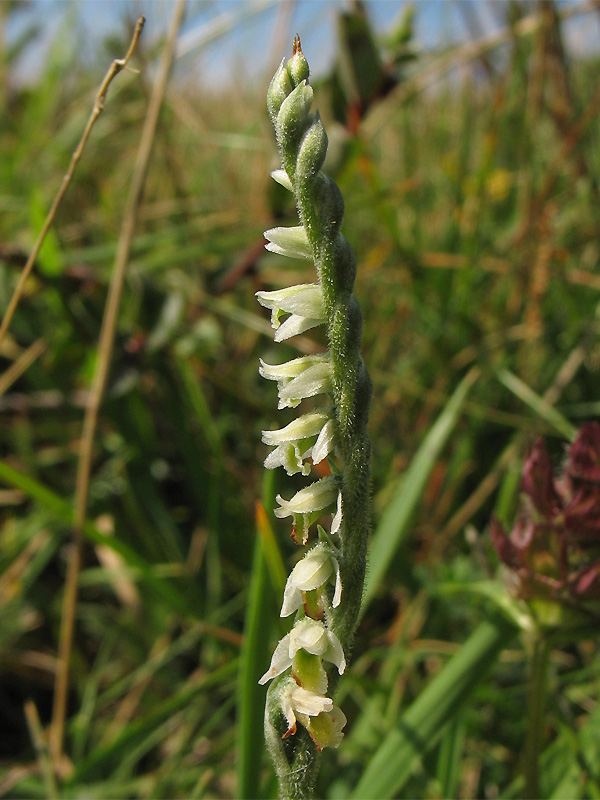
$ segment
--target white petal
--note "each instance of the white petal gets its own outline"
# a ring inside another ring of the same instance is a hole
[[[305,414],[297,418],[283,428],[272,431],[262,431],[262,438],[263,443],[273,446],[302,439],[306,439],[319,433],[328,419],[328,415],[323,412],[315,412]]]
[[[333,450],[335,431],[335,423],[333,419],[329,419],[322,428],[315,444],[312,450],[312,459],[314,464],[320,463]]]
[[[303,592],[316,589],[324,584],[335,571],[336,577],[336,582],[332,607],[337,607],[340,602],[342,589],[338,562],[333,556],[329,547],[324,544],[317,544],[296,564],[287,580],[280,617],[286,617],[293,613],[303,605]]]
[[[337,608],[341,602],[342,588],[341,575],[338,560],[332,557],[334,565],[336,577],[334,593],[332,604],[333,608]]]
[[[323,299],[322,290],[318,283],[310,283],[296,285],[278,290],[257,292],[256,296],[260,304],[269,309],[280,309],[288,313],[297,313],[305,316],[324,317]]]
[[[322,656],[329,650],[330,644],[325,626],[321,623],[308,617],[306,617],[295,624],[290,634],[289,647],[289,656],[293,659],[298,650],[303,649],[310,654]]]
[[[280,616],[287,617],[303,605],[303,591],[309,591],[320,586],[326,581],[333,571],[333,560],[323,545],[317,545],[302,559],[296,565],[287,579]]]
[[[274,341],[279,342],[284,341],[322,324],[325,320],[321,319],[315,319],[293,314],[278,327],[274,335]]]
[[[293,584],[290,584],[291,575],[290,575],[286,584],[282,606],[280,613],[280,617],[284,618],[290,615],[299,609],[303,604],[303,598],[301,590]]]
[[[329,642],[329,646],[323,656],[324,658],[337,666],[340,676],[345,671],[346,663],[345,658],[341,644],[337,636],[331,631],[327,629],[326,635]]]
[[[291,689],[291,700],[293,707],[296,712],[311,716],[315,716],[322,712],[327,712],[332,710],[333,706],[333,702],[330,698],[322,696],[298,686]]]
[[[297,358],[279,365],[269,365],[260,359],[259,373],[266,379],[277,380],[292,379],[299,376],[308,369],[314,366],[325,364],[329,365],[329,359],[327,355],[309,355]]]
[[[266,245],[266,249],[281,255],[296,258],[303,258],[308,260],[312,260],[313,256],[306,232],[303,226],[294,226],[292,227],[278,227],[264,231],[264,236],[270,243]]]
[[[339,491],[337,501],[337,510],[332,520],[331,533],[334,534],[339,531],[342,519],[342,496],[341,491]]]
[[[296,565],[292,571],[289,579],[303,591],[309,591],[317,588],[323,584],[330,576],[334,569],[333,559],[326,545],[318,544],[309,551]]]
[[[292,694],[293,688],[292,686],[281,695],[282,710],[286,718],[288,725],[288,732],[294,732],[296,721],[292,700]]]
[[[309,463],[304,463],[303,456],[297,445],[290,443],[285,443],[275,448],[266,458],[264,462],[265,469],[274,469],[280,466],[284,468],[288,475],[293,475],[299,472],[306,476],[310,474],[311,467]]]
[[[275,291],[260,291],[255,294],[261,306],[271,309],[271,323],[273,328],[279,329],[280,325],[279,317],[285,313],[302,317],[312,320],[312,324],[306,324],[305,330],[322,323],[326,319],[323,304],[323,297],[320,285],[313,283],[309,284],[302,284]],[[275,338],[277,342],[283,338],[290,338],[291,332],[283,336],[278,332]]]
[[[336,479],[332,476],[328,476],[300,490],[288,501],[277,495],[276,500],[280,504],[280,508],[276,508],[274,512],[277,517],[282,518],[295,514],[305,514],[324,509],[334,502],[336,494]]]
[[[293,188],[291,182],[287,173],[284,169],[277,169],[270,173],[272,178],[279,184],[291,192],[293,192]]]
[[[304,370],[302,374],[286,383],[278,385],[279,401],[278,408],[297,407],[302,399],[325,393],[330,393],[332,388],[330,364],[326,362],[321,362],[313,365]]]
[[[259,684],[262,685],[281,674],[291,666],[292,660],[289,655],[290,643],[290,634],[287,634],[278,644],[273,654],[269,670],[259,679]]]

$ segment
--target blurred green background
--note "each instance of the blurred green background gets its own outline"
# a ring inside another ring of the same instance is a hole
[[[272,363],[312,351],[309,336],[274,346],[268,319],[253,292],[314,280],[312,268],[264,252],[262,232],[275,224],[295,224],[295,210],[268,176],[279,163],[264,100],[268,79],[298,29],[309,64],[316,61],[315,98],[330,137],[328,163],[346,199],[344,230],[360,265],[355,291],[364,313],[363,355],[375,385],[371,416],[374,526],[388,555],[373,558],[367,606],[338,699],[349,720],[341,748],[324,754],[319,796],[345,797],[399,716],[494,606],[503,590],[487,528],[493,514],[510,526],[517,508],[522,459],[535,434],[543,434],[558,465],[571,426],[598,417],[600,250],[599,51],[587,45],[600,25],[600,10],[591,3],[515,2],[390,4],[270,3],[268,39],[264,13],[252,4],[190,3],[184,32],[190,50],[177,61],[161,114],[128,267],[109,382],[96,435],[63,762],[50,765],[44,732],[50,723],[79,441],[123,207],[172,3],[147,4],[150,19],[129,69],[116,78],[2,347],[0,498],[0,795],[8,797],[240,797],[240,752],[253,754],[255,795],[273,797],[273,780],[262,750],[262,687],[253,688],[284,628],[278,617],[282,582],[298,555],[286,523],[256,514],[256,501],[298,486],[284,475],[264,476],[261,431],[290,421],[276,410],[275,387],[258,377],[258,357]],[[85,125],[98,86],[111,60],[125,54],[137,13],[146,13],[145,3],[121,4],[118,23],[91,32],[100,3],[60,5],[0,3],[0,306],[5,308]],[[401,797],[518,797],[528,666],[523,642],[515,641],[404,782]],[[552,651],[541,791],[548,797],[568,778],[565,797],[600,797],[598,724],[587,723],[599,697],[597,642],[587,641]],[[259,591],[261,623],[247,649],[246,611]],[[249,25],[262,32],[262,63],[246,45]],[[419,449],[443,414],[446,426],[426,454]],[[443,23],[454,15],[462,35],[445,39]],[[451,396],[467,374],[470,389],[451,405]],[[430,20],[436,36],[416,36]],[[250,721],[240,733],[240,703]]]

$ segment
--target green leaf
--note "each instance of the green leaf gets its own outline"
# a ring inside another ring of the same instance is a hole
[[[412,704],[401,718],[397,727],[389,733],[369,763],[351,797],[356,800],[385,800],[400,791],[420,757],[433,747],[439,739],[445,724],[454,718],[485,673],[501,652],[511,641],[517,630],[516,626],[503,616],[484,621]]]
[[[502,384],[532,409],[540,418],[544,420],[570,441],[574,440],[577,430],[564,416],[545,400],[536,393],[522,380],[506,369],[500,369],[496,375]]]
[[[240,669],[238,679],[238,747],[237,762],[238,798],[258,798],[260,794],[260,766],[265,746],[263,731],[263,721],[266,690],[257,683],[269,659],[269,639],[270,627],[265,620],[272,605],[271,590],[265,553],[264,535],[257,532],[245,623],[245,636],[240,659]],[[273,471],[265,471],[263,486],[263,504],[257,512],[257,528],[263,527],[264,507],[270,508],[274,505]]]
[[[189,609],[185,599],[181,593],[165,580],[157,576],[152,565],[147,562],[115,536],[103,534],[91,522],[87,522],[83,525],[86,538],[95,544],[103,545],[120,554],[129,566],[137,568],[142,574],[147,584],[160,594],[170,607],[187,616]],[[60,520],[70,527],[73,523],[73,509],[70,503],[63,499],[31,477],[19,472],[4,462],[0,460],[0,480],[20,489],[27,495],[38,502],[49,510]]]
[[[406,472],[397,491],[387,508],[376,530],[371,542],[369,557],[369,567],[363,600],[362,613],[366,609],[400,546],[409,530],[413,515],[441,450],[447,441],[458,419],[467,394],[477,378],[478,370],[472,370],[463,378],[424,440]]]
[[[458,793],[465,736],[465,725],[458,715],[445,730],[441,742],[437,765],[437,776],[442,797],[457,797]]]

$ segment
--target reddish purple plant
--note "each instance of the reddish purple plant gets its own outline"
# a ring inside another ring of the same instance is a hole
[[[524,466],[521,485],[524,497],[518,517],[510,536],[496,519],[491,525],[492,541],[502,561],[509,567],[516,579],[518,594],[524,599],[543,597],[576,606],[586,601],[600,600],[600,423],[584,423],[567,452],[567,457],[561,473],[555,477],[545,444],[541,438],[536,441]]]

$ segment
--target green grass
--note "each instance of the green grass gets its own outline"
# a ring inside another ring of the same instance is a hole
[[[264,688],[256,685],[283,630],[279,612],[282,584],[297,555],[286,524],[272,518],[270,497],[293,483],[275,473],[265,484],[260,430],[280,425],[273,386],[258,378],[258,358],[283,360],[310,351],[310,337],[275,346],[253,292],[312,279],[312,265],[291,265],[260,250],[262,230],[295,218],[267,177],[276,153],[261,86],[206,95],[182,81],[171,83],[162,112],[129,263],[112,367],[97,430],[77,613],[63,763],[51,765],[47,745],[81,427],[120,223],[151,85],[147,62],[155,57],[141,40],[136,73],[124,73],[115,81],[0,352],[3,373],[38,339],[46,348],[0,396],[0,699],[0,795],[15,797],[272,797],[276,791],[261,739]],[[531,629],[516,635],[527,611],[507,593],[487,529],[493,513],[510,526],[518,509],[520,465],[535,434],[545,435],[556,466],[581,419],[598,414],[599,197],[597,59],[562,61],[548,33],[510,38],[489,79],[441,79],[430,92],[399,90],[374,103],[353,137],[334,124],[328,82],[315,83],[315,96],[333,142],[331,168],[346,200],[344,231],[358,257],[357,295],[364,313],[364,357],[375,384],[372,414],[374,532],[365,606],[351,666],[341,681],[337,699],[349,720],[342,746],[322,756],[319,797],[521,797]],[[2,52],[7,113],[0,115],[0,307],[5,307],[79,138],[108,59],[82,65],[76,35],[67,26],[56,35],[37,85],[24,89],[12,84],[15,53]],[[597,634],[551,642],[540,765],[540,797],[600,797],[597,724],[599,695]],[[37,740],[24,704],[32,700],[43,730]],[[425,55],[410,64],[417,79],[428,63]],[[557,73],[569,80],[568,100],[560,92]],[[111,58],[126,50],[124,41],[110,44]],[[302,41],[310,61],[310,32]],[[267,519],[255,506],[262,497]]]

